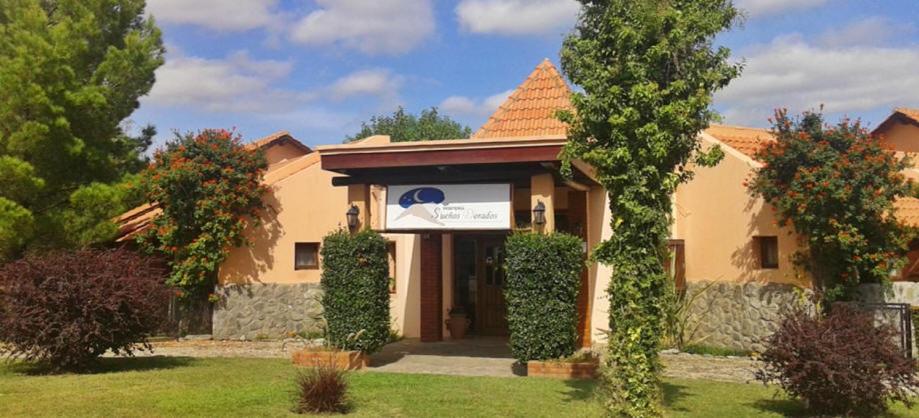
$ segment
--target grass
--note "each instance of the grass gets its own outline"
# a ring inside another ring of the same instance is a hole
[[[156,357],[131,359],[106,359],[95,374],[53,376],[35,375],[31,369],[22,365],[0,365],[0,416],[280,416],[290,416],[295,369],[287,361],[276,359],[200,359]],[[602,415],[600,407],[593,398],[594,382],[566,381],[536,378],[498,378],[395,374],[364,372],[351,374],[351,416],[362,417],[466,416],[470,417],[513,416],[589,417]],[[755,384],[738,384],[691,380],[667,379],[665,387],[666,415],[674,417],[711,417],[715,416],[774,417],[803,414],[799,403],[774,397],[775,390]],[[897,404],[894,416],[919,416]]]

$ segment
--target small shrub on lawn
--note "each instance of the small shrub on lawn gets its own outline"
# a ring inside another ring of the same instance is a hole
[[[53,372],[86,370],[101,355],[109,350],[130,355],[137,346],[148,350],[147,338],[162,323],[170,292],[164,284],[165,270],[154,260],[126,250],[85,250],[73,252],[54,252],[43,255],[33,255],[0,267],[0,342],[0,354],[46,363]]]
[[[337,368],[331,364],[322,364],[298,372],[296,379],[296,398],[294,412],[301,414],[332,413],[347,413],[347,396],[348,384],[345,371]]]
[[[345,350],[358,350],[370,354],[382,348],[390,340],[390,297],[388,281],[389,273],[387,243],[378,233],[367,230],[353,235],[342,229],[325,236],[321,250],[323,268],[321,283],[324,292],[321,301],[326,322],[328,343]]]
[[[580,275],[585,265],[582,240],[574,236],[561,233],[546,235],[531,233],[512,234],[507,240],[506,251],[507,280],[504,292],[507,303],[507,317],[510,333],[510,344],[514,357],[521,361],[554,359],[569,356],[575,352],[578,336],[578,323],[577,300],[581,282]]]
[[[829,415],[842,415],[875,414],[885,411],[890,400],[899,400],[910,406],[907,389],[919,383],[915,375],[916,365],[914,361],[904,357],[894,340],[898,333],[890,326],[875,326],[873,315],[846,304],[835,304],[827,315],[815,315],[802,308],[794,310],[787,315],[777,332],[766,340],[766,349],[760,357],[765,366],[755,374],[764,383],[777,382],[789,395],[803,400],[814,413]]]

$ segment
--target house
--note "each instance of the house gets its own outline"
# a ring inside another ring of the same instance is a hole
[[[219,302],[213,315],[215,339],[251,339],[317,331],[322,260],[318,257],[323,236],[338,228],[373,228],[390,242],[392,326],[406,336],[436,342],[449,337],[444,321],[450,308],[463,306],[473,319],[472,332],[477,335],[507,336],[501,262],[504,237],[513,230],[565,231],[584,238],[588,252],[610,236],[610,211],[605,190],[596,182],[591,166],[575,161],[572,178],[559,176],[559,153],[566,141],[566,126],[554,117],[558,109],[571,108],[569,87],[551,61],[543,60],[470,139],[395,143],[383,135],[347,144],[322,146],[312,151],[283,131],[252,144],[265,150],[270,165],[264,180],[269,187],[261,224],[247,231],[251,246],[233,249],[219,271]],[[763,129],[716,125],[699,134],[704,147],[721,146],[727,156],[717,167],[696,167],[696,177],[675,192],[671,248],[675,256],[668,270],[691,289],[709,282],[700,304],[707,314],[703,331],[711,337],[708,343],[738,348],[750,348],[777,326],[779,315],[799,298],[797,290],[810,284],[787,259],[796,249],[796,240],[789,230],[777,227],[772,211],[761,199],[751,197],[742,182],[759,166],[754,153],[773,137]],[[612,267],[593,263],[583,272],[579,310],[581,343],[586,346],[603,340],[609,307],[605,294]],[[894,149],[904,152],[919,152],[919,146],[900,125],[916,121],[898,113],[882,125]],[[146,226],[157,208],[148,205],[121,216],[122,241]],[[911,223],[919,224],[919,200],[898,201],[898,209]]]

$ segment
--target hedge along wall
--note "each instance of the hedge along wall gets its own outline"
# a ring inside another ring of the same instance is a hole
[[[353,235],[346,231],[340,230],[325,236],[321,250],[322,266],[321,285],[323,289],[322,305],[327,326],[327,338],[332,345],[345,350],[357,350],[367,353],[376,352],[388,342],[390,323],[388,278],[389,274],[386,242],[378,233],[366,230]]]
[[[507,279],[504,292],[508,311],[507,317],[510,333],[510,343],[513,355],[522,362],[558,358],[572,355],[576,349],[578,336],[578,323],[577,300],[580,287],[580,275],[585,265],[582,240],[572,235],[561,233],[546,235],[531,233],[520,233],[509,236],[506,245]]]

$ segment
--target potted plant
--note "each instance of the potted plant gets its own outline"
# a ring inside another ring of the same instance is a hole
[[[317,367],[321,366],[347,370],[359,370],[369,365],[369,359],[367,355],[359,351],[346,351],[333,347],[310,347],[293,352],[292,361],[295,365],[311,367]]]
[[[527,363],[527,376],[536,377],[549,377],[567,379],[591,379],[596,378],[599,365],[599,359],[597,355],[587,350],[584,350],[567,357],[542,361],[538,361],[532,360]]]
[[[322,366],[348,370],[359,370],[369,365],[369,358],[366,353],[356,350],[344,350],[330,343],[328,337],[322,339],[322,343],[304,348],[293,353],[292,360],[295,365],[313,367],[318,367]],[[348,340],[352,341],[360,338],[362,331],[349,336]]]
[[[471,323],[467,313],[462,306],[454,306],[449,312],[449,317],[445,322],[450,332],[452,339],[464,339],[466,334]]]

